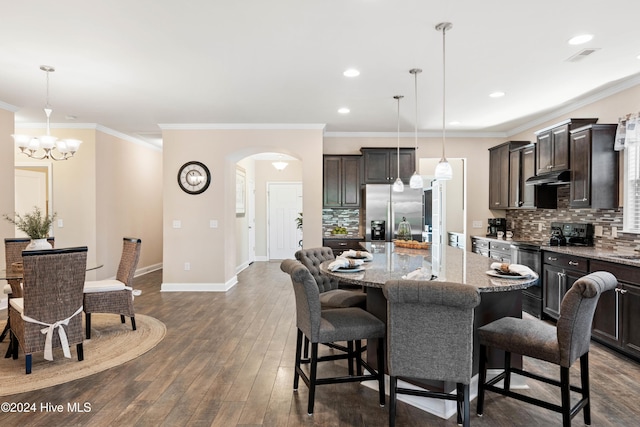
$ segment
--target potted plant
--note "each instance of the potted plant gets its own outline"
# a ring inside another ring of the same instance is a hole
[[[32,212],[22,215],[15,213],[13,218],[5,214],[3,215],[6,220],[15,225],[17,229],[23,232],[31,239],[31,243],[27,246],[26,250],[52,249],[51,244],[47,240],[51,226],[55,218],[56,214],[48,215],[43,214],[40,208],[35,205]]]

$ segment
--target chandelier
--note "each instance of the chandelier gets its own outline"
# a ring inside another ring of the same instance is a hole
[[[31,158],[38,160],[49,159],[58,161],[67,159],[73,157],[82,141],[75,139],[60,139],[50,135],[50,116],[52,112],[49,102],[49,73],[54,72],[55,68],[51,66],[43,65],[39,68],[46,72],[46,104],[44,110],[47,118],[46,125],[46,135],[38,136],[33,136],[21,134],[13,134],[14,141],[21,152]],[[56,156],[55,151],[59,152]]]

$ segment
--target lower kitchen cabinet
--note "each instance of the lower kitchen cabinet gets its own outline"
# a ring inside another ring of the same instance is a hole
[[[542,291],[543,297],[543,314],[553,319],[558,319],[560,312],[560,304],[566,292],[570,289],[574,282],[588,273],[589,260],[585,258],[545,251],[543,253]]]
[[[618,287],[601,295],[594,317],[592,328],[592,339],[611,347],[637,359],[640,359],[640,315],[640,275],[637,267],[628,266],[596,260],[592,260],[590,271],[608,271],[615,275],[618,280]]]
[[[323,246],[331,248],[335,257],[339,256],[343,252],[351,249],[356,250],[363,250],[362,246],[359,244],[365,240],[361,237],[354,237],[352,238],[327,238],[323,239]]]
[[[479,254],[486,257],[489,257],[489,242],[488,240],[475,237],[471,237],[472,248],[472,252]]]
[[[511,263],[511,252],[510,243],[506,242],[498,242],[490,241],[489,250],[489,257],[499,262],[506,263]]]

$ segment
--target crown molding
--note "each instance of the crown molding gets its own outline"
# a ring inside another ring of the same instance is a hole
[[[14,113],[18,111],[19,111],[19,107],[0,101],[0,109],[3,109]]]
[[[147,141],[137,138],[131,136],[96,123],[51,123],[49,128],[56,129],[74,129],[95,130],[129,142],[158,150],[162,150],[162,147]],[[15,129],[25,128],[36,129],[46,129],[46,123],[15,123]]]
[[[324,132],[324,138],[395,138],[398,136],[398,132]],[[451,131],[447,130],[446,134],[447,138],[502,138],[508,135],[504,132],[489,132],[467,131]],[[427,131],[425,132],[418,132],[418,138],[442,138],[442,131]],[[400,138],[415,138],[415,133],[413,132],[400,132]]]
[[[324,130],[326,124],[290,124],[284,123],[280,124],[276,123],[220,123],[196,123],[190,124],[186,123],[178,123],[174,124],[157,124],[163,130]]]

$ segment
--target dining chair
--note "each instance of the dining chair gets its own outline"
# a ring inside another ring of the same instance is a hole
[[[31,238],[4,238],[5,250],[5,265],[8,270],[13,263],[22,262],[22,253],[30,242]],[[17,298],[22,296],[22,291],[20,281],[8,280],[3,290],[4,294],[7,295],[7,301],[14,297]],[[10,326],[8,315],[7,312],[7,322],[0,336],[0,342],[2,342],[8,333]],[[55,242],[54,237],[48,237],[47,240],[51,245],[53,249]]]
[[[585,424],[591,424],[588,356],[591,337],[591,327],[595,310],[601,294],[616,287],[617,279],[610,273],[601,271],[586,275],[576,281],[562,299],[559,318],[555,327],[537,318],[526,319],[509,317],[502,318],[478,328],[480,351],[480,366],[477,405],[477,412],[479,416],[483,415],[485,391],[490,391],[547,409],[561,413],[563,426],[570,426],[572,418],[582,410]],[[553,385],[560,388],[561,405],[512,391],[510,385],[512,373]],[[510,362],[512,353],[523,355],[559,365],[560,369],[560,381],[521,369],[512,367]],[[487,380],[487,351],[488,347],[505,351],[504,370],[494,378]],[[580,359],[580,369],[581,387],[570,385],[570,368],[577,359]],[[580,399],[572,408],[571,403],[571,391],[580,393]],[[503,380],[503,388],[495,385]]]
[[[468,427],[470,423],[470,384],[472,380],[474,320],[474,309],[480,304],[480,295],[476,287],[458,283],[434,281],[402,280],[386,281],[383,292],[387,300],[387,351],[388,371],[390,378],[390,393],[389,426],[395,426],[397,394],[401,394],[451,400],[456,400],[458,423]],[[398,386],[398,379],[419,379],[456,383],[456,393],[422,390]]]
[[[71,358],[69,346],[75,344],[78,361],[83,361],[82,305],[84,280],[86,270],[87,246],[60,249],[24,251],[22,256],[24,269],[23,288],[23,296],[19,298],[12,298],[9,303],[10,329],[11,340],[10,345],[13,359],[17,359],[19,348],[25,352],[25,369],[27,375],[31,373],[33,353],[44,351],[44,359],[53,361],[53,349],[61,347],[66,358]]]
[[[382,407],[385,403],[384,368],[384,344],[385,326],[383,322],[363,309],[355,307],[321,310],[320,294],[317,284],[308,269],[297,260],[284,260],[281,264],[282,271],[289,274],[293,285],[296,303],[296,319],[297,333],[293,389],[297,391],[300,377],[309,389],[307,412],[313,414],[316,385],[373,380],[378,381],[379,391],[379,402]],[[377,371],[362,359],[362,352],[351,352],[318,357],[318,344],[332,343],[338,341],[358,341],[374,339],[378,340]],[[349,376],[318,378],[318,362],[339,360],[348,359],[351,367],[351,360],[355,359],[359,365],[367,369],[369,374],[363,375],[359,373],[354,375],[350,368]],[[309,359],[302,357],[302,347],[303,335],[311,341],[311,355]],[[309,364],[309,374],[302,369],[303,364]]]
[[[328,247],[318,247],[298,250],[295,254],[295,258],[303,264],[311,273],[319,289],[321,306],[324,308],[365,307],[366,301],[366,294],[359,290],[341,289],[339,281],[322,273],[320,269],[320,264],[326,261],[336,260],[332,249]]]
[[[141,247],[141,239],[127,237],[123,239],[123,247],[119,265],[115,279],[108,279],[96,281],[86,281],[84,287],[84,304],[86,335],[86,340],[91,338],[91,313],[105,313],[120,314],[121,323],[125,323],[125,315],[131,319],[132,330],[136,330],[135,313],[133,304],[134,296],[139,295],[141,291],[135,290],[131,287],[139,259]]]

